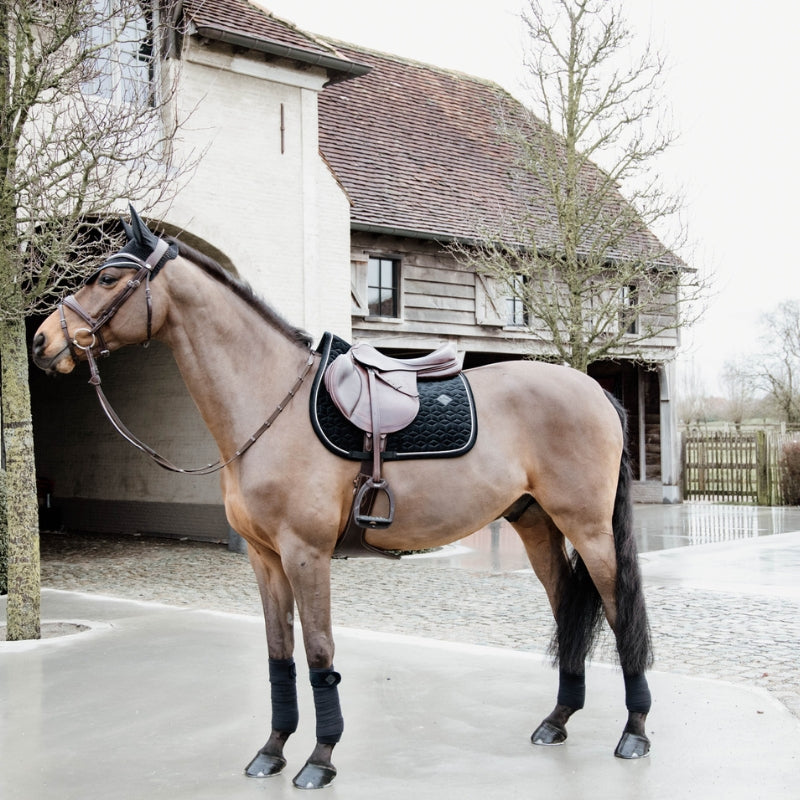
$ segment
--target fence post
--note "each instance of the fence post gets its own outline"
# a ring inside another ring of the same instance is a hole
[[[769,460],[768,455],[767,437],[765,430],[756,431],[756,468],[757,490],[757,505],[770,505],[771,498]]]
[[[680,464],[681,493],[683,500],[687,499],[689,486],[687,478],[687,438],[689,434],[688,431],[682,431],[680,435],[680,445],[681,449]]]

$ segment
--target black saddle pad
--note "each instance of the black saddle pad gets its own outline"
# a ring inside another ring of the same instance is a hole
[[[471,390],[465,375],[461,374],[451,378],[419,381],[420,412],[408,427],[388,435],[383,460],[461,456],[469,451],[475,443],[477,432],[477,418]],[[324,445],[335,454],[349,459],[363,461],[373,456],[364,450],[364,433],[341,414],[331,399],[323,381],[324,371],[332,360],[350,349],[350,344],[330,333],[325,333],[317,349],[323,357],[313,383],[310,402],[310,414],[313,428]]]

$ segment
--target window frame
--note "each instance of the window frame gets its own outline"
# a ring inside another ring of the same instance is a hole
[[[368,255],[366,274],[366,292],[365,301],[367,313],[366,320],[401,320],[401,261],[398,257],[382,255]],[[392,314],[386,314],[381,307],[386,300],[381,299],[382,293],[387,291],[391,293]],[[391,278],[389,283],[384,283],[384,269],[388,265],[391,270]],[[372,282],[372,268],[377,263],[378,272],[377,283]],[[379,294],[377,304],[370,299],[372,290],[377,290]]]
[[[158,4],[149,0],[139,0],[135,3],[141,8],[140,14],[126,24],[123,19],[115,18],[119,0],[92,0],[92,6],[97,14],[103,17],[103,24],[88,30],[89,46],[98,48],[93,57],[96,64],[96,74],[84,83],[83,90],[85,94],[118,106],[129,105],[136,107],[155,107],[159,101],[160,64],[157,41],[160,18]],[[138,31],[134,23],[144,22],[143,29]],[[130,32],[126,32],[125,27],[130,27]],[[130,36],[139,33],[135,39]],[[146,46],[150,52],[145,54]]]
[[[505,312],[503,327],[517,329],[525,329],[529,327],[529,311],[524,299],[526,280],[526,276],[521,273],[516,273],[513,277],[510,288],[511,293],[507,293],[504,298],[505,302],[504,308]]]
[[[627,335],[638,335],[640,331],[639,328],[639,318],[638,297],[639,287],[634,284],[625,284],[620,289],[620,302],[619,325],[621,330]]]

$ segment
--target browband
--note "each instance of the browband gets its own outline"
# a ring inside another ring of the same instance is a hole
[[[178,255],[179,248],[176,242],[171,244],[162,238],[158,238],[156,246],[145,261],[134,254],[121,251],[113,255],[102,264],[89,278],[86,282],[91,284],[103,270],[110,267],[117,267],[137,269],[144,267],[148,269],[150,278],[155,276],[165,263]]]

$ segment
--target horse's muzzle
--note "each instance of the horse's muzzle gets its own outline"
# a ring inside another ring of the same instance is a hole
[[[37,331],[32,344],[32,358],[35,365],[49,374],[66,374],[74,370],[75,364],[69,346],[63,342],[61,348],[50,355],[50,351],[54,350],[56,346],[49,343],[44,333]]]

